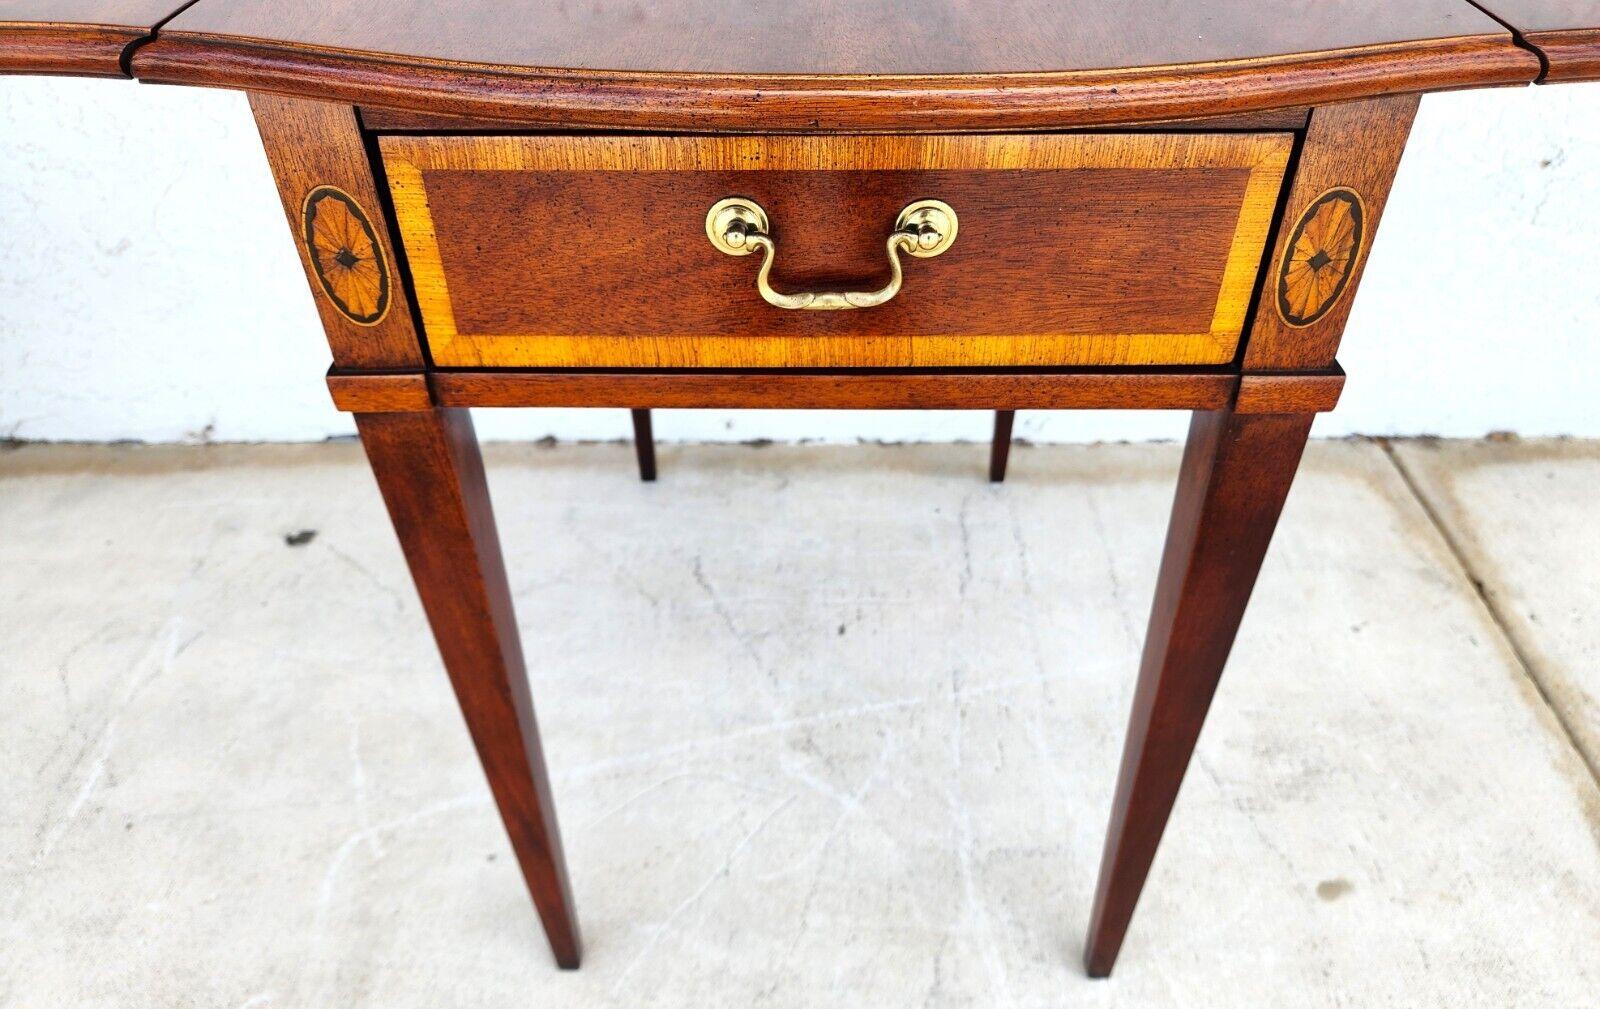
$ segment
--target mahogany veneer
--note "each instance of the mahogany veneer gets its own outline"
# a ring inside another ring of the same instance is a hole
[[[441,367],[888,367],[1125,364],[1222,364],[1234,360],[1293,140],[1289,133],[1038,136],[780,138],[384,137],[380,145],[433,362]],[[753,198],[769,214],[778,247],[773,283],[784,288],[876,287],[889,273],[883,245],[902,206],[935,194],[961,217],[958,238],[947,254],[906,264],[906,294],[871,312],[784,312],[765,304],[755,291],[755,260],[731,258],[714,248],[704,234],[707,209],[726,196]]]

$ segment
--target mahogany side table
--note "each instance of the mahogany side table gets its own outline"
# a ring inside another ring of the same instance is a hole
[[[1334,357],[1422,92],[1600,78],[1600,3],[1595,0],[917,0],[663,1],[423,0],[14,0],[0,8],[0,71],[97,75],[247,90],[334,359],[327,381],[336,405],[352,413],[557,964],[577,968],[581,941],[470,406],[603,406],[634,410],[642,474],[653,477],[648,410],[658,407],[960,409],[997,411],[991,478],[1003,477],[1014,410],[1125,408],[1193,411],[1084,953],[1091,976],[1111,972],[1316,415],[1334,407],[1345,379]]]

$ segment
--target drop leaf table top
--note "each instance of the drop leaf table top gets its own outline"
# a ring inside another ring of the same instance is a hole
[[[1540,82],[1593,80],[1600,77],[1600,16],[1600,3],[1595,0],[1489,0],[1484,6],[1516,33],[1518,41],[1534,51],[1542,61]]]

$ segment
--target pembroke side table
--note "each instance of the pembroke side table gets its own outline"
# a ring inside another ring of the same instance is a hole
[[[997,411],[991,477],[1003,476],[1013,410],[1127,408],[1193,411],[1084,953],[1090,975],[1111,972],[1316,414],[1334,407],[1345,379],[1334,357],[1422,92],[1600,78],[1600,0],[584,0],[8,0],[0,5],[0,71],[94,75],[247,90],[333,356],[327,383],[337,406],[352,412],[528,887],[560,967],[578,967],[581,941],[470,406],[630,408],[644,476],[653,476],[648,410],[659,407],[960,409]]]

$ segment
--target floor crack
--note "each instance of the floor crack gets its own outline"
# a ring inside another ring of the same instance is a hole
[[[1532,659],[1506,615],[1488,590],[1485,582],[1473,567],[1458,538],[1451,529],[1412,471],[1394,448],[1393,439],[1380,437],[1372,440],[1382,449],[1454,559],[1514,657],[1519,668],[1549,712],[1564,738],[1587,770],[1593,784],[1600,789],[1600,767],[1579,743],[1574,728],[1561,708],[1555,704]]]

